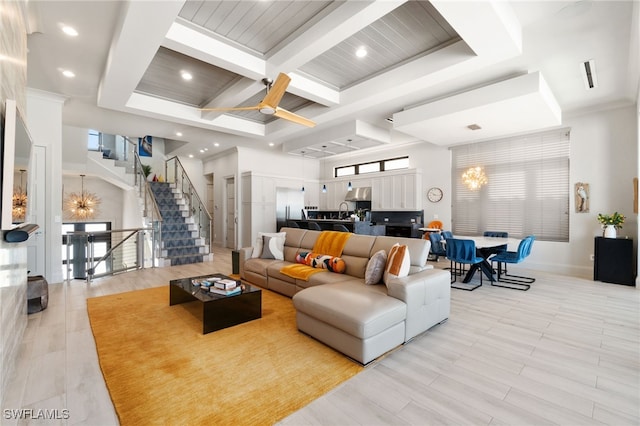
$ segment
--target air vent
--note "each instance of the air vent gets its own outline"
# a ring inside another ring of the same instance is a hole
[[[585,86],[586,89],[589,90],[596,88],[598,85],[595,67],[595,62],[593,59],[588,61],[583,62],[580,67],[582,73]]]

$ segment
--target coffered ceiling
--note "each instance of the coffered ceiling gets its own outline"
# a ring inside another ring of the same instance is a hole
[[[562,114],[610,104],[633,103],[637,92],[638,77],[637,4],[631,1],[595,2],[415,1],[390,0],[378,1],[126,1],[30,1],[29,5],[35,28],[29,38],[28,86],[69,96],[63,115],[67,124],[134,136],[149,134],[167,139],[167,148],[183,156],[217,144],[220,151],[235,146],[250,146],[312,156],[321,151],[336,154],[418,140],[445,146],[562,124]],[[313,129],[255,111],[201,111],[205,108],[249,106],[259,103],[267,92],[262,78],[275,79],[280,71],[292,78],[280,106],[317,122]],[[579,65],[590,58],[596,60],[599,86],[591,91],[585,90]],[[80,34],[72,40],[60,35],[60,24],[74,25]],[[77,69],[74,81],[59,76],[59,69]],[[471,132],[466,126],[478,122],[482,130]],[[356,57],[356,51],[366,49],[366,57]],[[186,71],[193,77],[187,81],[180,76]]]

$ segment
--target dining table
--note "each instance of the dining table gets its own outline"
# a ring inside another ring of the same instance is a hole
[[[497,253],[505,247],[508,250],[514,251],[518,246],[521,240],[514,238],[491,237],[481,236],[465,236],[455,235],[454,238],[461,239],[474,240],[477,255],[483,258],[483,262],[471,266],[465,276],[462,282],[467,283],[471,280],[478,268],[480,268],[487,278],[492,282],[496,280],[494,276],[495,272],[489,260],[490,256]]]

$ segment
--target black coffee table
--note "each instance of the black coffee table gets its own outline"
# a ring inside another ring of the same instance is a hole
[[[201,302],[202,310],[203,334],[229,327],[253,320],[261,318],[261,289],[245,283],[241,284],[237,279],[237,285],[242,285],[242,290],[239,294],[228,296],[215,294],[192,284],[192,280],[210,277],[219,277],[223,279],[232,279],[222,274],[210,274],[201,276],[170,280],[170,306],[195,301]]]

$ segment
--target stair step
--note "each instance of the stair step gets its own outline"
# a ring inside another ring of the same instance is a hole
[[[206,245],[202,244],[202,239],[198,237],[197,229],[189,215],[188,207],[185,201],[172,184],[164,182],[149,182],[163,220],[162,227],[162,248],[163,258],[172,265],[177,265],[193,263],[202,263],[205,256],[209,259],[209,255],[201,252],[208,251]]]

